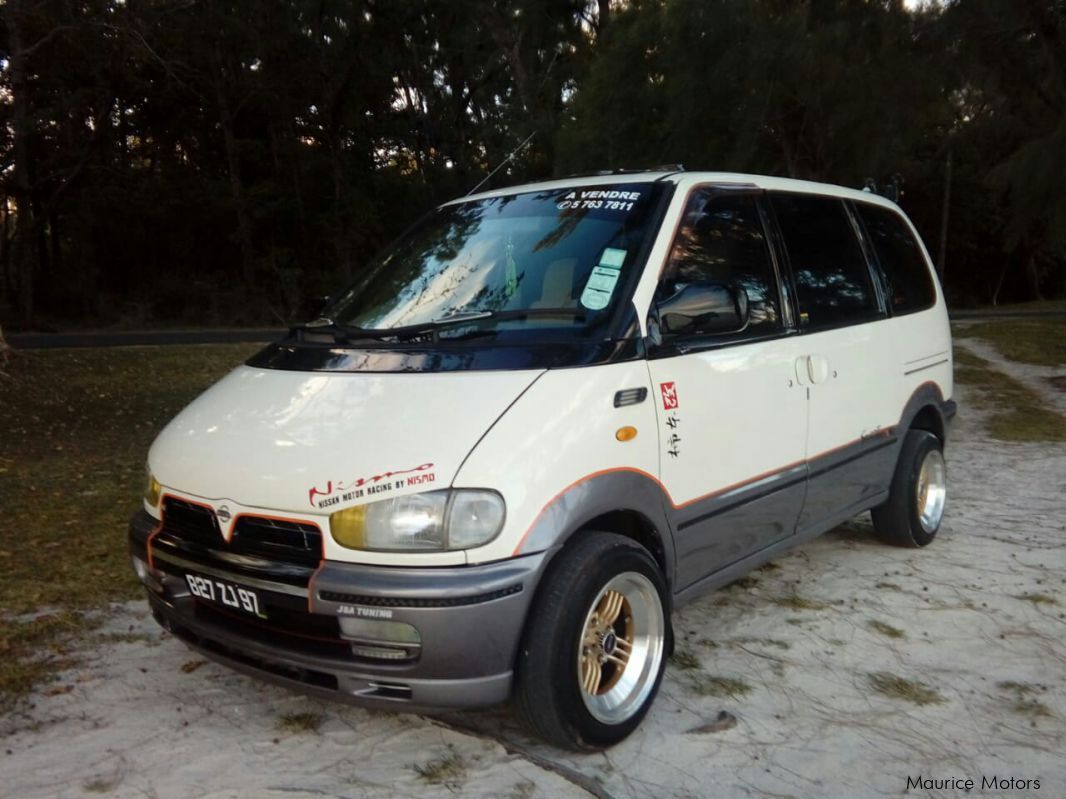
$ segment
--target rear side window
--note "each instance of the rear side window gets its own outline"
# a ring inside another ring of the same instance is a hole
[[[904,314],[929,308],[934,305],[936,296],[931,276],[920,246],[918,242],[902,218],[891,210],[864,203],[856,203],[855,207],[863,222],[886,280],[888,301],[895,315]]]
[[[747,294],[750,321],[747,330],[753,333],[769,332],[780,327],[780,305],[775,274],[755,195],[724,194],[713,190],[700,190],[693,193],[684,214],[659,286],[658,296],[669,296],[690,283],[720,284],[743,290]]]
[[[842,201],[838,199],[805,195],[776,194],[771,199],[791,265],[797,293],[801,326],[810,329],[826,328],[868,321],[880,315],[867,264]]]

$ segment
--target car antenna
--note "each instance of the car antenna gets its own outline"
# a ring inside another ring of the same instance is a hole
[[[469,196],[475,193],[488,181],[504,166],[512,161],[517,154],[530,142],[535,135],[536,131],[534,131],[522,142],[495,168],[481,181],[464,196]]]

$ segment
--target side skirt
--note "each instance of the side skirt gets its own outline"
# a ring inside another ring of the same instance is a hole
[[[676,608],[737,580],[755,568],[780,556],[794,547],[811,540],[832,529],[856,515],[879,505],[888,498],[888,490],[874,496],[865,498],[861,504],[845,510],[816,524],[800,530],[794,535],[770,545],[746,557],[710,574],[674,595],[674,607]]]

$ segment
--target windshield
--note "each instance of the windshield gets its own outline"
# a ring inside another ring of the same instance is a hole
[[[589,327],[605,319],[617,304],[644,243],[660,185],[647,183],[590,186],[523,193],[444,206],[427,217],[326,308],[323,315],[333,323],[372,331],[436,325],[453,328],[466,319],[480,328]]]

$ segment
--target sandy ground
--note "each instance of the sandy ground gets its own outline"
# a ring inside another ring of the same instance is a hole
[[[866,518],[853,521],[732,586],[684,608],[674,617],[682,658],[669,666],[661,693],[642,727],[625,743],[602,755],[568,755],[528,739],[503,710],[438,718],[378,713],[313,701],[204,662],[154,626],[141,602],[108,611],[105,641],[86,648],[81,664],[56,683],[68,693],[34,696],[31,706],[0,720],[0,795],[7,797],[282,797],[493,796],[727,797],[890,796],[905,793],[908,777],[975,779],[977,795],[1066,796],[1066,445],[1009,445],[985,439],[960,390],[961,414],[948,452],[951,484],[948,514],[938,540],[924,551],[898,550],[874,543]],[[925,705],[877,692],[871,674],[884,673],[922,683],[935,701]],[[1040,779],[1040,790],[980,791],[982,777]],[[317,713],[318,729],[295,731],[278,727],[283,715]],[[694,732],[725,710],[737,717],[737,725],[719,732]],[[932,790],[917,795],[956,796],[962,792]]]

